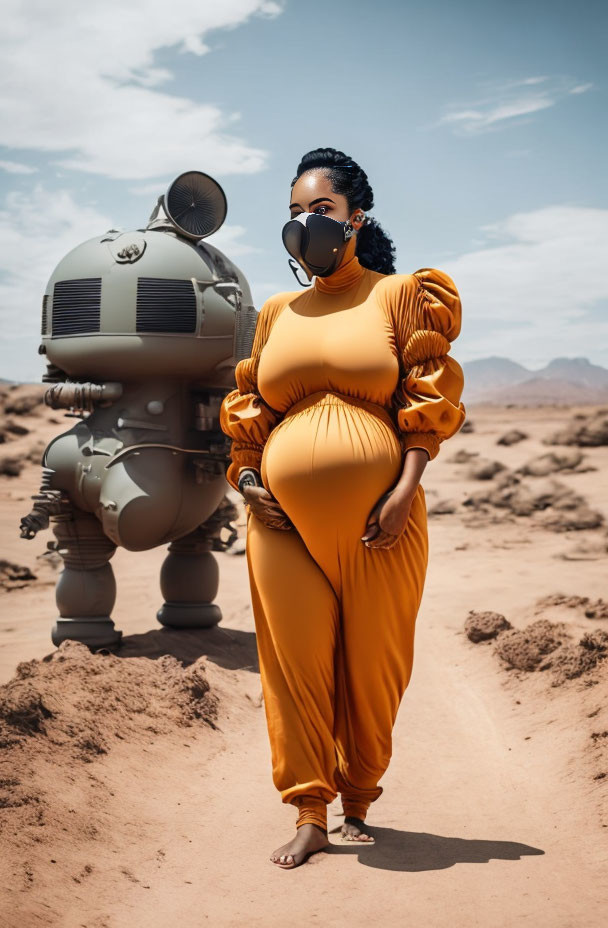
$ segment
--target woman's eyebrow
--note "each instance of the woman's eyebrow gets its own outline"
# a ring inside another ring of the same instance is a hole
[[[328,197],[320,197],[310,202],[308,206],[313,206],[321,202],[325,201],[329,201],[335,205],[335,201]],[[301,209],[303,209],[299,203],[291,203],[289,207],[291,209],[298,207]]]

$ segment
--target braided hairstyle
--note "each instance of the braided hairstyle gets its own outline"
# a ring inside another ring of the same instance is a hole
[[[344,153],[332,148],[319,148],[308,152],[303,156],[298,166],[296,175],[291,183],[291,189],[302,174],[312,169],[321,168],[329,179],[334,193],[346,196],[349,213],[358,208],[364,211],[370,210],[374,205],[373,192],[366,174],[360,166]],[[356,254],[362,267],[384,274],[395,274],[395,248],[393,242],[376,220],[367,217],[357,234]]]

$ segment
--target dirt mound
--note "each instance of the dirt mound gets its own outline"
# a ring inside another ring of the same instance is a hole
[[[579,608],[585,606],[589,603],[589,597],[576,595],[570,595],[562,593],[554,593],[538,599],[536,603],[536,611],[542,611],[547,608],[554,606],[564,606],[568,608]]]
[[[533,671],[537,669],[545,656],[558,648],[564,642],[566,634],[565,626],[550,622],[546,619],[539,619],[523,630],[512,628],[501,634],[496,643],[496,654],[510,667],[522,670]]]
[[[3,407],[4,414],[25,415],[38,414],[44,407],[44,395],[48,387],[46,384],[40,386],[33,384],[23,384],[21,385],[12,385],[0,395],[0,400],[4,400]]]
[[[18,663],[14,679],[0,688],[0,737],[13,739],[15,735],[39,732],[51,743],[72,746],[78,753],[81,740],[110,744],[113,737],[126,737],[141,731],[143,727],[156,734],[171,730],[174,725],[189,725],[197,718],[211,724],[217,715],[217,702],[209,687],[203,657],[184,669],[176,658],[166,654],[157,660],[145,658],[121,658],[102,648],[93,654],[86,645],[67,639],[47,658]]]
[[[540,598],[536,604],[535,611],[539,612],[550,607],[564,607],[572,609],[583,609],[586,617],[592,619],[608,620],[608,603],[601,598],[591,602],[588,596],[570,595],[562,593],[556,593]]]
[[[573,445],[581,447],[593,447],[608,445],[608,409],[602,408],[587,415],[581,414],[575,415],[566,426],[543,440],[543,444],[554,445]]]
[[[455,501],[450,499],[441,499],[428,507],[427,512],[428,516],[431,517],[456,513],[459,504]]]
[[[451,463],[460,464],[464,464],[479,456],[479,452],[472,452],[465,449],[460,449],[448,459]]]
[[[36,580],[37,576],[33,573],[29,567],[12,562],[5,559],[0,559],[0,588],[7,591],[24,587],[31,582]]]
[[[467,475],[468,479],[485,480],[490,480],[499,473],[506,470],[505,465],[498,461],[488,460],[490,459],[480,458],[470,465]]]
[[[25,459],[23,456],[14,454],[2,454],[0,457],[0,474],[11,477],[15,477],[19,476],[25,465]]]
[[[567,681],[581,676],[593,670],[608,657],[608,631],[600,629],[585,633],[577,643],[573,642],[566,623],[551,621],[545,618],[538,619],[523,629],[513,628],[508,620],[501,614],[490,612],[477,613],[471,610],[463,626],[468,639],[475,643],[495,638],[494,651],[507,668],[528,672],[552,670],[552,687],[560,686]],[[539,606],[563,606],[574,608],[587,605],[588,598],[553,594],[536,602],[537,610]],[[605,605],[601,599],[598,604]]]
[[[493,612],[477,612],[471,610],[465,622],[465,632],[468,638],[474,643],[495,638],[498,634],[512,627],[510,622],[501,614]]]
[[[90,764],[100,755],[108,754],[120,740],[142,746],[177,728],[203,724],[214,728],[218,712],[218,698],[210,689],[206,671],[206,658],[201,657],[185,668],[175,657],[165,655],[156,660],[143,657],[121,658],[104,649],[93,654],[84,644],[67,640],[47,658],[19,663],[13,680],[0,687],[0,810],[22,810],[18,816],[3,816],[11,831],[37,820],[54,801],[53,782],[48,780],[44,770],[51,767],[55,778],[68,768],[71,779],[86,775],[84,764]]]
[[[600,598],[594,602],[589,602],[585,609],[585,615],[587,618],[596,619],[608,620],[608,603],[601,598]]]
[[[608,534],[598,538],[585,538],[556,555],[557,558],[567,561],[594,561],[603,560],[608,553]]]
[[[44,395],[47,388],[46,384],[24,384],[18,385],[4,386],[0,393],[0,445],[4,446],[0,458],[0,475],[12,478],[19,477],[29,462],[40,465],[44,450],[48,443],[48,437],[44,438],[40,433],[46,434],[50,417],[46,414],[51,411],[44,403]],[[26,423],[19,421],[20,417],[25,417]]]
[[[492,509],[505,510],[516,517],[529,517],[545,510],[551,510],[544,516],[536,520],[540,527],[557,532],[598,528],[605,522],[602,514],[590,508],[585,499],[566,485],[551,478],[529,480],[510,471],[503,473],[484,490],[476,491],[465,499],[463,505],[477,512],[486,513]]]
[[[604,521],[602,515],[597,511],[592,509],[585,504],[564,511],[550,512],[539,521],[542,527],[551,531],[558,532],[562,532],[595,529],[601,527]]]
[[[9,593],[15,590],[26,588],[34,584],[40,586],[54,585],[57,581],[58,570],[63,569],[64,563],[56,548],[56,541],[47,542],[47,550],[35,556],[33,569],[27,565],[20,564],[6,559],[0,559],[0,590]]]
[[[586,632],[577,644],[568,643],[559,648],[545,661],[540,665],[539,670],[551,669],[553,673],[552,686],[559,686],[571,679],[577,678],[596,668],[599,662],[605,659],[608,655],[608,632],[600,629],[593,632]]]
[[[584,455],[580,451],[572,450],[571,451],[551,452],[533,458],[520,467],[516,472],[526,475],[543,477],[561,471],[572,472],[584,470],[580,466],[584,459]]]
[[[4,443],[14,437],[12,436],[22,436],[27,434],[31,431],[27,427],[11,419],[7,419],[0,423],[0,443]]]
[[[517,429],[512,429],[503,434],[497,441],[497,445],[510,446],[518,443],[521,441],[529,438],[529,435]]]

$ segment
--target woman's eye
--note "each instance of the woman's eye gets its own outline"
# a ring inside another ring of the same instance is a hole
[[[328,211],[329,207],[326,205],[320,205],[315,208],[313,212],[323,215]],[[301,210],[296,212],[291,213],[290,217],[292,220],[296,218],[303,212]]]

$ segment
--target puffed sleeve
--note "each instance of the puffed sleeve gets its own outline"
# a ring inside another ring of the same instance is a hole
[[[231,486],[238,490],[238,476],[241,468],[248,466],[259,470],[265,444],[271,432],[284,415],[271,408],[262,398],[258,390],[257,375],[260,355],[269,335],[276,313],[276,307],[268,300],[262,307],[256,319],[256,327],[252,345],[251,356],[240,360],[235,367],[235,377],[237,388],[226,395],[220,407],[220,426],[223,432],[232,439],[230,455],[231,461],[226,472],[226,479]]]
[[[449,354],[452,341],[458,336],[461,326],[461,301],[453,280],[444,272],[431,268],[422,268],[410,275],[410,283],[403,291],[395,325],[396,341],[400,363],[400,380],[393,398],[393,406],[403,449],[420,448],[426,450],[431,460],[437,456],[441,442],[451,437],[461,428],[466,416],[466,410],[460,399],[464,384],[462,367]]]

